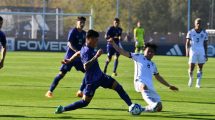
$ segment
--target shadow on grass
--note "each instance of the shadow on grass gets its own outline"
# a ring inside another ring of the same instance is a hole
[[[117,119],[112,118],[112,119],[111,118],[107,118],[99,117],[98,116],[89,118],[89,117],[84,118],[78,117],[67,116],[63,116],[57,117],[59,116],[53,117],[47,117],[37,116],[39,117],[31,116],[17,115],[0,115],[0,119],[3,118],[1,119],[8,118],[22,118],[37,119],[86,119],[90,120],[90,119],[94,120],[97,119],[108,120],[124,120],[126,119],[121,119],[115,118]]]
[[[0,106],[13,107],[18,107],[31,108],[54,108],[54,109],[58,106],[52,107],[54,106],[36,106],[22,105],[0,105]],[[96,110],[104,110],[107,111],[105,110],[110,111],[129,111],[127,109],[123,109],[109,108],[94,108],[87,107],[83,108],[80,109],[87,109],[91,110],[89,109]]]

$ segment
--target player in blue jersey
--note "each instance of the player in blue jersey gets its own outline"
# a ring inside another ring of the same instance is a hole
[[[86,33],[83,29],[85,25],[86,18],[84,17],[78,17],[77,20],[76,27],[70,30],[68,37],[68,41],[67,50],[64,59],[68,59],[74,54],[81,49],[82,46],[84,45],[86,37]],[[70,71],[73,66],[75,67],[77,71],[80,71],[85,72],[85,71],[81,62],[81,61],[80,57],[69,64],[64,64],[61,66],[59,74],[55,77],[50,87],[50,88],[45,95],[45,96],[49,98],[53,97],[53,92],[56,87],[61,79],[63,78],[68,71]]]
[[[57,114],[68,111],[74,110],[80,108],[85,107],[89,104],[93,97],[97,88],[101,86],[101,87],[106,88],[112,89],[118,93],[121,98],[125,101],[128,106],[130,106],[133,104],[132,103],[129,97],[122,87],[116,80],[111,77],[107,75],[102,72],[99,66],[98,60],[97,59],[101,56],[102,52],[101,48],[97,51],[95,51],[95,49],[97,45],[99,35],[98,32],[97,32],[93,30],[89,30],[86,36],[86,42],[85,46],[83,46],[80,52],[80,57],[86,71],[85,76],[85,83],[86,85],[84,89],[84,94],[81,100],[75,102],[69,105],[64,107],[62,106],[58,106],[55,113]]]
[[[111,38],[113,38],[114,41],[119,47],[122,33],[122,28],[119,27],[120,23],[120,20],[117,18],[115,18],[113,24],[113,26],[109,27],[106,33],[105,37],[107,40]],[[120,55],[119,52],[116,51],[111,44],[110,45],[108,41],[107,43],[107,58],[104,69],[104,73],[106,73],[108,65],[111,60],[113,55],[115,54],[116,55],[114,63],[114,67],[112,76],[117,76],[117,72],[116,72],[118,64],[118,59]]]
[[[3,68],[4,64],[4,62],[6,54],[6,37],[4,33],[0,30],[0,44],[1,42],[0,46],[1,45],[0,51],[1,50],[0,64],[0,69]],[[0,15],[0,29],[2,28],[3,23],[3,19]]]

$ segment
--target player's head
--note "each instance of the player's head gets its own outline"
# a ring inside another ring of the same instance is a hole
[[[139,20],[137,23],[137,27],[141,27],[141,22]]]
[[[3,19],[0,15],[0,28],[2,28],[3,20]]]
[[[119,27],[120,23],[120,22],[119,18],[114,18],[114,19],[113,23],[114,27]]]
[[[194,22],[195,28],[196,29],[201,29],[202,27],[202,22],[201,18],[197,18],[197,20],[196,18]]]
[[[144,56],[149,60],[151,60],[153,57],[156,51],[157,47],[155,44],[150,43],[146,43],[144,47]]]
[[[85,25],[86,18],[82,16],[78,16],[80,17],[77,17],[77,28],[83,29]]]
[[[93,30],[89,30],[86,35],[86,44],[91,47],[95,48],[96,47],[98,42],[99,34],[97,31]]]

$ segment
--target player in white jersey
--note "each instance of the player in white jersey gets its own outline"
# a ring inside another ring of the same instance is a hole
[[[115,44],[112,40],[113,39],[109,39],[109,41],[113,46],[120,54],[133,59],[135,62],[136,60],[137,68],[136,78],[135,85],[135,89],[136,91],[141,93],[143,98],[148,105],[146,106],[144,111],[151,112],[158,112],[162,110],[162,106],[161,102],[160,97],[156,92],[154,88],[152,78],[153,80],[153,75],[155,76],[156,80],[157,80],[161,83],[166,86],[170,89],[176,91],[178,91],[178,88],[172,85],[171,85],[166,81],[164,79],[158,72],[155,63],[151,61],[151,60],[154,55],[156,49],[156,45],[152,44],[145,44],[144,49],[144,54],[137,54],[128,52],[122,49]]]
[[[193,78],[193,73],[195,66],[195,64],[198,64],[197,76],[196,87],[199,88],[200,88],[200,84],[202,77],[202,71],[204,63],[206,62],[208,58],[207,57],[207,47],[208,35],[206,31],[202,29],[202,22],[200,18],[197,18],[195,21],[195,27],[188,32],[186,38],[186,56],[190,57],[189,58],[189,71],[188,69],[189,79],[188,86],[190,87],[192,86]]]

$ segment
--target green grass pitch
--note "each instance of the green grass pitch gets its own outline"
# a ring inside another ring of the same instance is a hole
[[[186,57],[155,56],[153,59],[156,63],[160,74],[170,83],[179,87],[180,91],[178,92],[173,92],[156,81],[154,81],[155,87],[161,97],[163,104],[163,111],[158,113],[143,113],[139,116],[132,116],[127,111],[128,107],[119,97],[114,91],[106,89],[100,88],[96,91],[94,98],[88,107],[60,114],[53,114],[57,105],[67,105],[80,99],[74,96],[77,90],[78,90],[84,73],[78,72],[73,68],[60,83],[54,93],[54,98],[50,99],[46,98],[44,95],[48,89],[53,79],[57,73],[61,64],[60,61],[63,57],[65,53],[35,52],[8,52],[5,63],[4,69],[0,69],[0,119],[5,120],[13,119],[16,120],[32,120],[37,119],[41,120],[56,119],[80,119],[93,120],[97,119],[106,120],[215,120],[215,78],[214,74],[215,62],[215,58],[209,58],[209,60],[204,67],[202,83],[202,88],[198,89],[194,87],[190,88],[187,87],[188,76],[187,71],[188,66]],[[133,61],[127,58],[121,56],[119,60],[118,75],[115,79],[121,83],[131,98],[133,102],[138,103],[142,105],[146,105],[140,94],[134,91],[133,82]],[[103,70],[106,55],[103,55],[99,58],[100,66]],[[108,74],[111,74],[113,66],[113,60],[108,68]],[[196,71],[194,75],[196,76]]]

